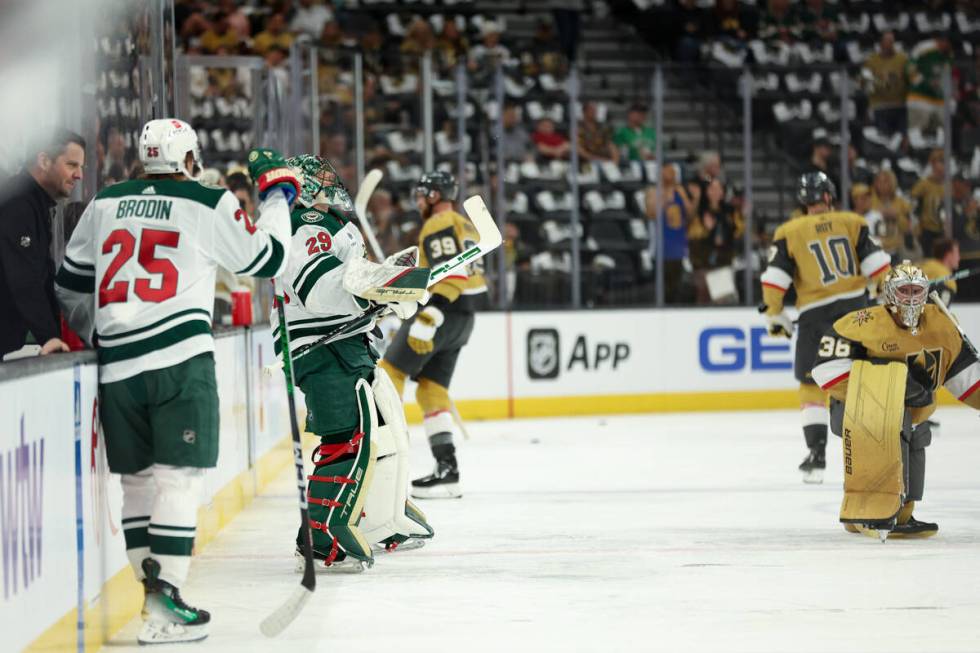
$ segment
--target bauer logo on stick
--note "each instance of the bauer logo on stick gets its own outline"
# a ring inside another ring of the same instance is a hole
[[[560,369],[560,343],[558,330],[552,329],[532,329],[528,331],[527,344],[527,364],[528,374],[531,379],[553,379],[558,377]]]

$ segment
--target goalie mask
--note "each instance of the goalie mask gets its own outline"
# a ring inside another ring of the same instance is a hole
[[[928,299],[929,287],[929,282],[923,271],[906,260],[900,264],[893,267],[887,274],[882,287],[883,303],[902,325],[911,330],[912,335],[917,335],[920,318]]]
[[[139,141],[139,157],[146,174],[183,174],[193,180],[197,180],[203,171],[203,162],[196,133],[187,122],[171,118],[150,120],[144,126]],[[192,154],[194,163],[193,170],[187,170],[186,159],[188,153]]]
[[[340,176],[332,165],[326,158],[314,155],[306,154],[296,156],[287,160],[288,164],[300,173],[300,177],[302,181],[302,191],[299,200],[304,206],[311,207],[317,204],[321,204],[329,206],[331,210],[346,220],[354,210],[353,202]]]

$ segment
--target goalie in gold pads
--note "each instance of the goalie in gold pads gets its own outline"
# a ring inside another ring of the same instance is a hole
[[[928,417],[936,410],[935,393],[941,384],[965,404],[980,410],[980,363],[975,352],[949,317],[933,304],[928,304],[928,280],[920,269],[906,261],[888,272],[882,288],[883,305],[857,310],[839,319],[821,339],[812,376],[832,397],[831,426],[844,440],[845,495],[840,519],[851,532],[863,525],[899,536],[930,536],[939,530],[937,524],[918,521],[912,515],[914,504],[924,496],[925,448],[932,441]]]
[[[807,483],[822,483],[827,435],[827,398],[810,376],[820,338],[836,320],[851,311],[867,305],[866,287],[869,278],[878,281],[889,267],[890,259],[871,238],[866,221],[859,214],[833,210],[836,189],[825,173],[806,173],[800,178],[797,199],[806,209],[806,215],[793,218],[778,227],[774,235],[768,265],[761,278],[763,298],[771,335],[792,336],[794,324],[784,311],[784,297],[791,285],[796,289],[799,316],[794,368],[794,375],[800,383],[800,398],[803,433],[809,453],[799,467]]]

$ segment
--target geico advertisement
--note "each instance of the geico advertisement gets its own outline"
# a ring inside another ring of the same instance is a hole
[[[791,342],[785,339],[769,337],[761,317],[751,309],[687,310],[640,310],[539,313],[515,313],[511,317],[514,395],[519,396],[632,394],[710,390],[717,391],[793,388]]]

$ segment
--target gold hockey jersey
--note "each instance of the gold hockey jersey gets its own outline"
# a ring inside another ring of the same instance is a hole
[[[452,258],[478,242],[479,235],[472,223],[463,215],[454,211],[443,211],[429,217],[424,223],[420,231],[419,258],[419,266],[431,268]],[[483,261],[478,260],[436,284],[431,290],[432,294],[440,294],[450,301],[455,309],[465,311],[472,311],[484,308],[488,302],[486,282],[483,273]]]
[[[835,322],[832,329],[821,338],[812,375],[814,380],[834,397],[843,401],[847,392],[847,382],[853,360],[881,359],[917,364],[926,370],[932,380],[932,391],[944,386],[959,400],[980,410],[980,364],[951,320],[933,304],[928,304],[924,309],[916,335],[899,325],[884,306],[876,306],[851,312]],[[935,411],[934,402],[931,406],[913,410],[913,422],[921,422]]]
[[[783,297],[791,285],[796,286],[797,306],[800,313],[844,299],[859,297],[865,292],[868,278],[878,279],[890,267],[890,257],[871,239],[866,221],[857,213],[834,211],[796,217],[781,225],[776,230],[767,268],[762,275],[763,299],[769,314],[780,313],[783,308]]]

